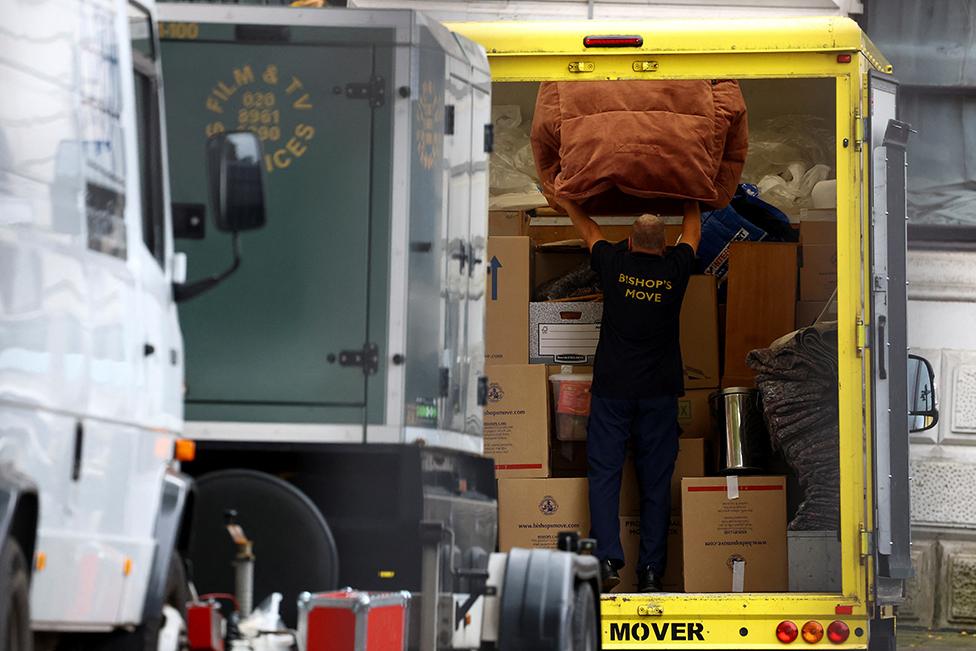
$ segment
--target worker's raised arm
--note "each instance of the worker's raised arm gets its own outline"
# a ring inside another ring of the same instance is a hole
[[[684,214],[682,226],[682,232],[680,242],[688,244],[696,253],[701,239],[701,216],[700,207],[697,201],[686,201],[684,204]]]
[[[562,199],[556,201],[564,208],[569,216],[574,226],[589,250],[591,250],[596,242],[606,239],[603,234],[598,224],[585,214],[579,205],[575,202],[571,200]]]

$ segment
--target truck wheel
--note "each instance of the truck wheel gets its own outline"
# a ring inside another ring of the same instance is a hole
[[[0,586],[7,587],[0,592],[0,641],[8,651],[32,651],[32,633],[30,627],[29,602],[29,581],[26,561],[19,545],[14,539],[8,538],[0,555]]]
[[[594,651],[598,648],[597,641],[597,629],[595,615],[595,599],[592,587],[589,583],[582,583],[577,586],[574,598],[572,617],[572,631],[573,651]]]
[[[155,645],[147,644],[147,651],[178,651],[180,642],[179,636],[186,633],[186,605],[191,597],[186,577],[184,563],[178,551],[174,550],[172,554],[167,579],[166,590],[163,609],[157,627]],[[173,644],[173,631],[177,633],[176,645]]]

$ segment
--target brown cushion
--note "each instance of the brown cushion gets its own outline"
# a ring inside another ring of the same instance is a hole
[[[544,194],[577,200],[591,214],[654,212],[680,213],[681,200],[698,200],[708,207],[724,207],[732,199],[741,174],[748,144],[746,109],[737,81],[690,81],[630,81],[544,82],[540,84],[532,130],[532,147]]]

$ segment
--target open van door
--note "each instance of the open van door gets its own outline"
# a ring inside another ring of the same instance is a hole
[[[869,79],[870,103],[868,139],[871,183],[871,301],[870,310],[873,383],[873,416],[875,484],[875,546],[877,558],[877,600],[882,604],[900,600],[904,581],[913,575],[910,548],[910,497],[909,474],[907,303],[906,155],[910,126],[896,118],[897,84],[887,76],[872,74]]]

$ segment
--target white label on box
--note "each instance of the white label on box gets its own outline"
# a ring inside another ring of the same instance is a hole
[[[732,587],[731,591],[734,593],[740,593],[744,592],[744,577],[746,564],[744,560],[734,560],[732,563]]]
[[[739,488],[738,477],[734,475],[726,476],[727,490],[727,498],[730,500],[734,500],[739,498]]]
[[[538,353],[539,357],[550,356],[557,357],[565,355],[576,355],[589,356],[595,354],[599,338],[600,328],[600,323],[576,324],[551,324],[543,323],[538,325],[539,340]]]

